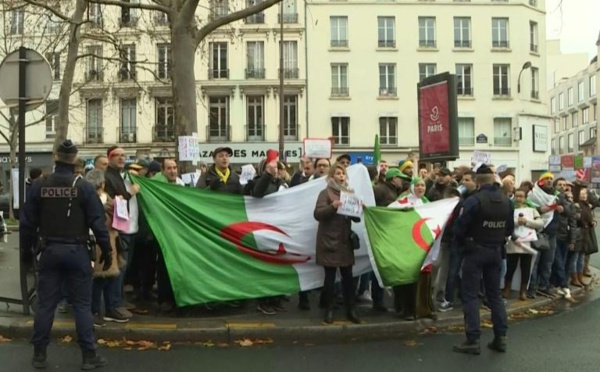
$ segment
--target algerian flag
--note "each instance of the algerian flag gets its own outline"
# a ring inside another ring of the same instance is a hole
[[[459,202],[458,198],[440,200],[433,203],[423,204],[412,209],[402,209],[381,207],[367,208],[365,212],[365,223],[368,235],[369,254],[377,277],[381,286],[393,286],[412,283],[417,281],[425,260],[432,262],[436,259],[435,252],[430,250],[437,240],[439,247],[439,240],[455,206]]]
[[[323,285],[324,269],[315,264],[316,233],[318,224],[313,215],[317,197],[326,186],[326,179],[322,178],[269,195],[262,199],[184,187],[138,178],[137,182],[141,185],[140,200],[142,209],[163,253],[176,300],[179,306],[295,293],[299,291],[317,288]],[[367,170],[363,165],[354,165],[348,169],[350,185],[367,205],[374,205],[374,197]],[[353,224],[353,229],[361,239],[361,249],[356,252],[356,263],[353,270],[355,276],[371,270],[364,237],[364,224]]]

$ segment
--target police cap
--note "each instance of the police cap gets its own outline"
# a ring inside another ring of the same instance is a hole
[[[476,174],[480,175],[481,174],[494,174],[494,173],[490,167],[485,164],[483,164],[479,166],[476,172]]]

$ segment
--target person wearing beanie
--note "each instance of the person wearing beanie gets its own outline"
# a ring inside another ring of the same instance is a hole
[[[39,302],[34,319],[32,342],[34,349],[32,363],[35,368],[46,368],[47,348],[50,340],[55,310],[62,297],[60,289],[63,282],[67,284],[75,318],[78,340],[83,356],[82,369],[92,369],[106,365],[107,361],[96,353],[96,342],[93,329],[94,325],[91,307],[92,273],[87,243],[91,229],[102,252],[99,262],[105,272],[112,266],[112,254],[104,209],[93,185],[74,174],[78,149],[69,139],[59,144],[54,156],[56,166],[53,174],[43,178],[31,186],[30,195],[21,209],[20,228],[21,259],[24,265],[30,265],[33,259],[33,240],[37,235],[45,242],[41,248],[44,253],[39,258],[37,291]]]
[[[153,177],[158,173],[162,172],[161,171],[161,165],[158,161],[154,160],[153,160],[149,163],[148,168],[148,177],[152,178]]]
[[[414,166],[412,161],[407,159],[408,160],[401,160],[399,163],[398,169],[403,173],[411,177],[415,176],[414,175]]]
[[[452,173],[447,167],[443,167],[438,171],[435,182],[427,192],[427,198],[432,202],[450,197],[450,191],[452,187]]]

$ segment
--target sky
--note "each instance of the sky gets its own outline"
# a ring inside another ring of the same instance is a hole
[[[595,45],[600,31],[600,0],[546,0],[547,24],[547,39],[561,39],[561,49],[563,53],[588,53],[590,59],[597,54],[597,46]]]

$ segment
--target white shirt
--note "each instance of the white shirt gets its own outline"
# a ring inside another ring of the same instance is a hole
[[[129,205],[129,231],[123,231],[123,233],[128,234],[134,234],[138,232],[139,228],[139,209],[137,199],[135,195],[130,198],[128,205]],[[127,174],[123,172],[122,177],[124,178],[124,182],[128,193],[132,193],[132,183],[130,179],[126,176]]]

